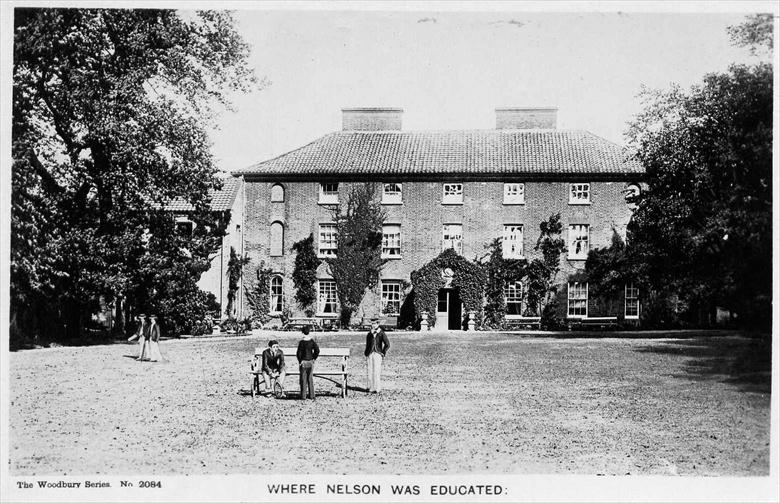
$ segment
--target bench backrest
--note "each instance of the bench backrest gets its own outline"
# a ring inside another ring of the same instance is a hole
[[[350,357],[350,348],[343,348],[345,347],[338,348],[320,347],[319,357]],[[295,359],[297,354],[297,347],[284,347],[279,349],[283,351],[285,358],[291,358]],[[267,348],[263,347],[255,347],[255,355],[260,355]]]

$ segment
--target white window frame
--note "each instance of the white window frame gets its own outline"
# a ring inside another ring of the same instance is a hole
[[[317,311],[319,316],[334,316],[338,315],[339,309],[339,304],[336,283],[334,279],[319,279],[317,287],[318,296],[317,297]],[[332,305],[332,310],[326,310],[328,305]]]
[[[522,224],[504,224],[502,239],[502,256],[506,259],[519,259],[524,258],[524,230]],[[517,235],[519,230],[519,236]]]
[[[588,282],[568,282],[567,303],[567,317],[572,318],[587,318],[588,308]],[[580,315],[580,313],[584,308],[584,313]],[[573,300],[577,304],[573,305]]]
[[[454,249],[460,255],[462,255],[463,243],[463,228],[462,224],[443,224],[442,229],[442,251],[450,248]],[[458,239],[451,239],[455,232],[452,232],[459,228]]]
[[[401,240],[401,224],[384,224],[382,227],[382,242],[381,257],[391,259],[400,259],[402,255],[401,254],[402,238]]]
[[[639,319],[640,308],[639,297],[639,289],[633,282],[625,285],[624,306],[624,315],[625,319]],[[635,308],[636,314],[628,315],[629,300],[636,306]],[[629,298],[629,293],[634,294]]]
[[[525,205],[525,198],[524,183],[516,183],[504,183],[503,205]]]
[[[319,182],[319,204],[338,204],[339,202],[338,194],[339,182]],[[332,190],[335,186],[335,190],[336,191]],[[326,191],[326,189],[332,189]]]
[[[338,227],[336,223],[325,223],[319,224],[318,235],[318,248],[317,252],[318,258],[332,258],[336,256]],[[332,236],[332,239],[323,239],[328,236]],[[326,232],[326,230],[331,230],[331,232]]]
[[[588,182],[569,183],[569,205],[591,205],[591,184]]]
[[[461,182],[446,182],[442,184],[442,204],[463,204],[463,200],[464,184]]]
[[[522,281],[506,282],[503,291],[504,296],[506,317],[509,319],[514,319],[521,318],[525,309],[526,295],[526,286]],[[520,303],[520,314],[509,314],[508,306],[510,303],[510,298],[512,303]]]
[[[568,236],[569,240],[568,253],[568,260],[586,260],[587,258],[590,246],[590,237],[589,239],[590,228],[590,224],[570,224],[568,227]],[[576,250],[578,242],[584,242],[584,247],[581,247],[579,254]]]
[[[273,314],[278,314],[282,312],[284,308],[283,283],[283,279],[280,275],[276,275],[271,278],[271,281],[269,287],[269,312]],[[278,286],[279,290],[278,293],[274,293],[275,283],[278,279]],[[281,306],[280,310],[275,309],[276,306]]]
[[[389,183],[383,183],[382,196],[382,204],[394,205],[398,205],[402,204],[402,200],[403,184],[399,183],[387,182]]]
[[[381,283],[381,313],[387,315],[399,315],[403,298],[403,290],[401,282],[396,280],[383,280]],[[390,303],[397,303],[398,309],[393,311],[388,311],[387,308]]]

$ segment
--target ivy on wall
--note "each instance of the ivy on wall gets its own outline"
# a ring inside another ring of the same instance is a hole
[[[227,304],[225,313],[231,321],[234,319],[234,308],[236,295],[244,266],[250,262],[250,257],[242,257],[237,254],[234,247],[230,247],[230,257],[227,266],[228,285],[227,298]]]
[[[320,264],[320,260],[317,256],[314,246],[314,239],[312,234],[296,243],[291,247],[296,254],[292,276],[293,282],[296,290],[295,295],[295,300],[306,315],[310,317],[314,315],[317,295],[316,289],[317,269]]]
[[[428,319],[430,327],[435,325],[435,316],[439,290],[445,286],[445,280],[441,272],[447,269],[454,271],[450,287],[459,289],[460,296],[466,311],[475,311],[479,320],[482,315],[483,302],[486,277],[484,269],[480,264],[467,260],[452,249],[446,249],[435,258],[419,269],[412,272],[411,277],[414,294],[413,303],[418,319],[425,310],[429,315]]]
[[[484,327],[493,329],[502,328],[504,324],[506,313],[506,303],[504,293],[504,286],[510,282],[521,281],[526,277],[527,260],[523,259],[507,259],[503,257],[502,238],[495,238],[488,247],[488,253],[483,259],[482,264],[485,271],[486,279],[484,317]]]
[[[256,271],[256,280],[251,287],[245,287],[245,291],[247,302],[252,312],[252,320],[257,322],[262,326],[270,320],[270,282],[272,273],[272,269],[265,267],[264,261],[261,261],[259,266]]]

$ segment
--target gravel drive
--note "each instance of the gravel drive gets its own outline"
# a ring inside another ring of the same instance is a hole
[[[146,474],[327,473],[452,474],[456,473],[726,475],[769,475],[770,383],[769,342],[737,336],[650,339],[572,339],[462,332],[441,334],[389,333],[391,348],[383,369],[383,394],[369,395],[360,390],[366,385],[363,333],[314,334],[321,346],[352,347],[350,395],[342,400],[335,385],[317,378],[317,401],[297,400],[297,377],[288,378],[291,398],[250,397],[249,363],[255,346],[264,346],[269,338],[278,338],[282,346],[296,345],[299,333],[273,333],[235,338],[167,340],[160,344],[167,363],[139,363],[132,358],[138,346],[126,344],[27,350],[10,353],[10,471],[12,475]]]

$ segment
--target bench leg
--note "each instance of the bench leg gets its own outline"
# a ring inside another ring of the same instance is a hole
[[[347,377],[346,374],[343,378],[342,389],[342,398],[345,398],[347,395],[348,390],[347,389]]]
[[[255,396],[255,385],[257,377],[254,377],[251,382],[251,393],[253,399]]]

